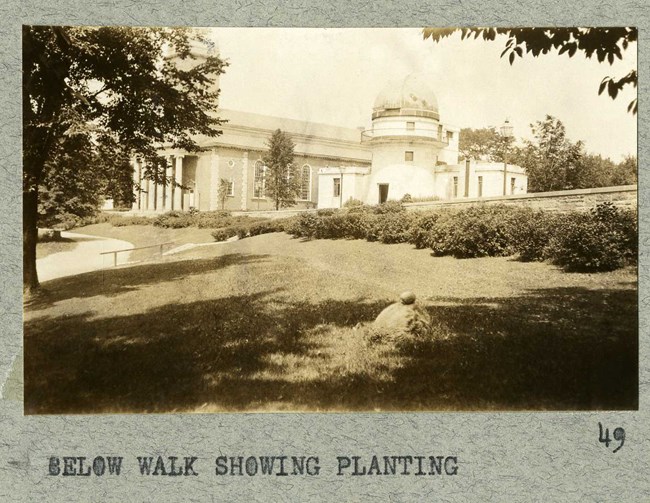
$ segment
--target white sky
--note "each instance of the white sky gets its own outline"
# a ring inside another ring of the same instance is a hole
[[[426,77],[438,99],[442,122],[462,127],[477,128],[501,124],[508,116],[517,137],[531,137],[529,124],[551,114],[563,121],[571,140],[584,140],[587,150],[618,161],[626,154],[637,154],[637,117],[627,112],[627,105],[636,95],[636,89],[628,89],[615,100],[606,95],[597,96],[598,86],[605,76],[622,77],[637,65],[636,43],[630,46],[621,59],[612,65],[588,59],[578,52],[573,58],[555,53],[534,58],[531,54],[517,59],[512,66],[500,54],[505,46],[505,36],[491,42],[469,40],[461,41],[459,33],[438,43],[423,39],[421,29],[314,29],[292,28],[214,28],[211,33],[222,55],[231,62],[221,79],[221,106],[225,108],[351,127],[369,127],[371,111],[376,96],[388,82],[416,72]]]

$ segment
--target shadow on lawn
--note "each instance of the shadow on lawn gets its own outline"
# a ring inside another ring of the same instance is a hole
[[[380,373],[356,371],[345,375],[323,376],[288,381],[268,360],[272,354],[294,355],[298,358],[319,358],[321,347],[304,333],[325,322],[332,327],[349,327],[372,320],[387,302],[327,301],[318,304],[282,303],[274,299],[274,291],[182,305],[169,305],[137,315],[91,320],[84,316],[34,320],[25,326],[25,413],[84,413],[100,411],[157,412],[195,409],[208,402],[232,411],[263,408],[265,404],[287,404],[288,408],[323,410],[399,410],[636,409],[638,405],[638,351],[636,290],[590,290],[582,288],[558,288],[531,291],[529,295],[504,299],[435,299],[445,304],[430,307],[437,337],[400,351],[401,364],[390,369],[390,379],[380,378]],[[361,345],[359,359],[372,358],[371,351]]]
[[[57,302],[68,299],[93,297],[98,295],[113,296],[137,289],[142,286],[177,280],[192,275],[205,274],[232,266],[238,266],[262,262],[268,259],[269,255],[262,255],[236,253],[210,258],[145,264],[120,268],[110,268],[72,276],[55,279],[45,282],[39,290],[37,294],[26,302],[26,307],[31,310],[37,310],[46,308]]]

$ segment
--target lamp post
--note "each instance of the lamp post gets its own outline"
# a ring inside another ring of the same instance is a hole
[[[505,121],[500,128],[500,133],[502,137],[504,145],[504,149],[503,153],[504,159],[503,186],[503,195],[506,196],[507,194],[507,155],[509,147],[509,143],[513,135],[513,128],[509,121],[507,117]]]

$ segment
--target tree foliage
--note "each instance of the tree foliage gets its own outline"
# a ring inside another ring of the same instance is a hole
[[[615,60],[622,59],[622,54],[632,43],[637,41],[638,33],[636,28],[626,27],[603,27],[581,28],[555,27],[521,28],[480,28],[427,28],[423,30],[423,37],[437,42],[459,31],[462,39],[472,38],[493,41],[499,36],[507,37],[506,44],[501,56],[507,56],[511,65],[517,57],[523,57],[524,53],[531,54],[535,57],[557,50],[558,54],[567,54],[570,58],[579,52],[590,58],[595,56],[599,62],[613,64]],[[636,88],[638,78],[636,69],[632,69],[625,76],[618,78],[606,77],[601,81],[598,91],[600,95],[606,90],[613,100],[621,90],[629,84]],[[628,111],[637,114],[637,101],[635,98],[628,106]]]
[[[503,162],[508,160],[512,150],[515,138],[512,136],[504,136],[498,133],[494,127],[476,129],[468,128],[461,129],[459,139],[459,150],[460,158],[493,162]]]
[[[217,196],[221,206],[221,209],[224,210],[228,195],[230,186],[230,181],[224,178],[220,178],[218,188],[218,192]]]
[[[288,207],[296,204],[296,199],[299,193],[301,184],[299,174],[294,163],[294,150],[295,146],[290,136],[279,129],[276,129],[267,143],[268,150],[263,159],[265,166],[265,195],[273,200],[276,210],[282,207]]]
[[[612,175],[610,185],[625,185],[636,184],[638,179],[637,174],[638,169],[636,156],[632,155],[627,155],[616,167]]]
[[[143,175],[166,182],[157,151],[163,145],[188,151],[198,151],[199,147],[193,138],[197,135],[217,136],[221,122],[216,115],[218,92],[214,88],[215,77],[223,71],[225,63],[215,56],[194,60],[192,43],[208,43],[199,33],[182,28],[24,26],[23,33],[23,194],[24,287],[28,289],[38,286],[35,263],[39,189],[44,181],[57,177],[51,171],[79,172],[64,165],[69,159],[61,154],[72,137],[88,146],[110,142],[120,146],[120,161],[111,167],[119,170],[126,169],[122,158],[136,156],[152,162]],[[178,62],[189,62],[194,64],[184,66]]]
[[[495,143],[497,142],[498,134],[494,128],[482,128],[478,129],[466,128],[462,128],[459,134],[459,154],[462,159],[485,160],[491,160]]]
[[[566,137],[566,130],[562,122],[553,116],[547,115],[543,121],[538,121],[531,125],[534,141],[526,140],[525,145],[518,153],[514,161],[525,168],[528,178],[528,191],[533,192],[575,189],[582,188],[580,171],[581,165],[580,161],[584,153],[582,142],[573,143]]]
[[[514,149],[511,155],[511,162],[523,166],[528,176],[528,190],[533,192],[590,188],[632,184],[636,183],[637,160],[635,156],[628,156],[618,164],[600,155],[586,153],[582,141],[572,142],[567,138],[564,124],[557,118],[547,115],[544,120],[531,124],[534,140],[526,140],[522,148]]]
[[[52,157],[48,160],[39,189],[38,214],[39,226],[48,227],[56,227],[75,217],[86,217],[94,214],[102,199],[103,178],[94,147],[86,135],[79,134],[67,137],[57,144],[57,149],[52,153]]]

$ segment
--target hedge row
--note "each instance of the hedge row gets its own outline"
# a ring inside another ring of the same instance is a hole
[[[638,249],[636,212],[617,208],[610,203],[599,204],[590,212],[575,212],[560,214],[502,205],[481,205],[458,210],[441,210],[434,212],[409,212],[399,203],[387,203],[376,207],[354,206],[341,210],[322,210],[316,213],[303,213],[286,226],[286,232],[301,238],[342,239],[363,239],[385,243],[412,243],[418,248],[429,248],[438,256],[449,255],[459,258],[517,255],[523,261],[550,261],[569,271],[604,271],[613,270],[636,262]]]
[[[261,221],[252,221],[249,217],[248,222],[242,222],[214,230],[211,234],[216,241],[223,241],[236,236],[240,239],[247,237],[276,232],[282,232],[286,230],[290,219],[265,220]]]
[[[146,216],[123,216],[105,213],[101,213],[94,217],[86,219],[82,221],[77,220],[77,225],[85,225],[108,222],[115,227],[119,227],[137,225],[152,225],[157,227],[178,229],[179,228],[196,227],[200,228],[215,229],[240,225],[245,226],[253,222],[263,222],[267,219],[248,216],[232,216],[228,210],[221,211],[212,211],[202,212],[194,211],[190,212],[172,211],[152,217]]]

